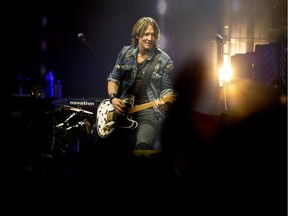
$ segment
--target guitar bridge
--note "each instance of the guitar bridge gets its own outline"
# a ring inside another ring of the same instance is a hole
[[[115,122],[114,122],[110,122],[107,124],[102,128],[103,132],[108,132],[116,127],[114,126]]]

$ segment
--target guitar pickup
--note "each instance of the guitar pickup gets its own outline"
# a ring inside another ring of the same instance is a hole
[[[107,120],[108,122],[113,121],[117,120],[116,119],[116,115],[115,112],[111,111],[109,112],[108,112],[107,116]]]

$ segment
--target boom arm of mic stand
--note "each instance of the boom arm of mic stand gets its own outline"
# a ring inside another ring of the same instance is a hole
[[[100,59],[101,62],[105,65],[106,69],[110,72],[112,71],[110,68],[105,62],[97,53],[93,48],[86,40],[87,39],[83,38],[81,40],[92,52],[98,59]]]
[[[224,56],[223,43],[223,37],[219,34],[216,35],[217,42],[219,42],[218,52],[218,56],[217,56],[220,60],[220,65],[217,66],[219,67],[223,67],[224,63],[224,58],[223,54]],[[223,93],[224,107],[224,111],[227,112],[227,101],[226,88],[226,84],[224,79],[222,87],[223,92],[221,93]]]

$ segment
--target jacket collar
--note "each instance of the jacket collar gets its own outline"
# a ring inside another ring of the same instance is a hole
[[[147,59],[148,60],[150,61],[153,57],[155,52],[156,52],[157,48],[154,46],[150,51],[148,54]],[[138,45],[137,47],[133,49],[132,54],[134,57],[136,59],[138,51]]]

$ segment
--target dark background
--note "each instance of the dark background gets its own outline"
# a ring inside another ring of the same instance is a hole
[[[24,1],[17,0],[12,2],[8,1],[1,9],[6,12],[1,14],[1,62],[1,74],[5,84],[10,84],[5,89],[8,96],[19,92],[18,74],[24,79],[29,78],[36,83],[43,83],[44,75],[40,73],[40,68],[43,63],[48,71],[52,70],[56,79],[60,79],[63,85],[63,97],[106,97],[106,77],[113,67],[118,53],[122,46],[130,44],[131,30],[137,19],[143,16],[153,16],[159,24],[163,38],[165,37],[166,45],[161,47],[170,55],[174,62],[176,70],[181,66],[182,61],[186,59],[188,53],[192,50],[203,49],[208,41],[212,41],[217,33],[222,34],[222,29],[228,13],[233,13],[233,8],[226,8],[227,1],[220,0],[196,0],[192,1],[184,0],[174,1],[168,0],[166,14],[160,16],[157,10],[158,1],[152,0],[138,1],[128,0],[114,1],[116,0],[95,1],[90,0],[62,1],[42,0]],[[265,18],[267,27],[271,24],[271,13],[272,1],[261,1],[257,8],[259,12],[258,19]],[[247,14],[256,13],[250,9],[258,1],[228,1],[238,3],[244,18]],[[78,33],[83,33],[87,41],[95,51],[97,55],[77,38]],[[43,14],[48,17],[48,25],[44,28],[41,23],[41,18]],[[40,45],[42,40],[47,41],[47,50],[43,52]],[[235,20],[234,26],[238,25]]]
[[[66,1],[39,0],[25,1],[16,0],[4,2],[6,6],[2,6],[1,23],[1,47],[0,56],[1,62],[0,67],[3,98],[8,98],[19,91],[19,81],[30,80],[23,93],[30,93],[30,86],[38,84],[43,85],[45,73],[40,71],[41,65],[45,65],[47,73],[52,70],[55,80],[59,79],[63,86],[63,97],[72,98],[107,97],[106,86],[106,77],[113,67],[118,53],[122,46],[130,44],[131,30],[136,21],[143,16],[151,16],[157,21],[160,27],[162,36],[160,40],[160,47],[169,54],[174,61],[176,73],[191,52],[199,50],[207,53],[207,59],[210,60],[211,50],[206,46],[213,41],[218,33],[225,36],[223,30],[223,25],[229,25],[231,30],[230,36],[246,42],[247,52],[253,52],[255,47],[248,45],[255,39],[264,43],[274,42],[287,33],[287,2],[283,0],[241,0],[181,0],[177,1],[167,0],[166,13],[161,15],[157,10],[165,8],[159,3],[164,1],[147,0],[143,1],[125,0],[105,0],[100,1],[84,0]],[[78,33],[83,33],[92,50],[80,41],[77,37]],[[42,15],[47,16],[48,26],[42,26]],[[41,51],[41,41],[46,41],[47,47],[46,51]],[[237,33],[233,32],[232,28],[238,29]]]
[[[192,53],[201,51],[207,57],[207,61],[214,61],[210,44],[215,40],[215,34],[221,34],[224,38],[224,42],[229,39],[223,29],[224,25],[230,25],[229,37],[239,41],[231,55],[247,52],[253,52],[255,48],[253,44],[258,41],[265,44],[281,40],[285,37],[287,29],[287,2],[282,0],[241,0],[182,0],[176,1],[170,0],[164,1],[147,0],[139,2],[132,0],[114,0],[96,1],[88,0],[64,1],[40,0],[24,1],[16,0],[11,2],[7,1],[2,8],[1,21],[1,50],[0,54],[1,86],[2,98],[6,99],[19,92],[19,84],[23,84],[24,94],[29,94],[32,86],[39,85],[44,86],[45,73],[52,71],[56,80],[60,80],[63,86],[63,98],[82,98],[107,97],[106,84],[106,77],[113,67],[118,53],[122,46],[130,44],[131,30],[136,21],[143,16],[151,16],[158,22],[161,32],[160,47],[170,55],[174,62],[176,76],[183,62]],[[92,50],[84,44],[77,37],[78,33],[83,33]],[[212,86],[217,84],[217,77],[215,77],[215,71],[211,71]],[[45,51],[41,50],[41,41],[46,41],[47,47]],[[47,16],[47,26],[42,26],[42,16]],[[163,2],[167,5],[165,14],[159,14],[159,10],[164,8]],[[41,65],[45,65],[47,71],[41,72]],[[246,46],[242,52],[240,46]]]

